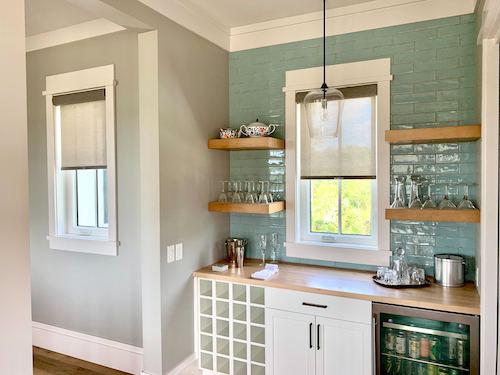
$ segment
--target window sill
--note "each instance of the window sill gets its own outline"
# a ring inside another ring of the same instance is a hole
[[[118,242],[104,239],[98,239],[95,237],[73,236],[47,236],[49,243],[49,248],[55,250],[59,250],[95,254],[113,256],[117,256]]]
[[[371,246],[365,246],[341,244],[333,244],[314,242],[286,242],[286,256],[289,257],[309,259],[337,262],[371,265],[389,266],[391,251],[385,250],[380,250]]]

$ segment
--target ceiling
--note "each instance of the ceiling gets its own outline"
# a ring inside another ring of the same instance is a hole
[[[80,8],[71,4],[65,0],[25,0],[26,8],[26,35],[30,36],[62,28],[96,19],[96,16],[83,10]]]
[[[286,17],[290,17],[313,12],[321,11],[323,6],[322,0],[221,0],[186,0],[192,4],[192,8],[196,9],[200,9],[216,21],[229,28],[242,26]],[[370,1],[371,0],[327,0],[327,8],[329,9],[353,5]]]

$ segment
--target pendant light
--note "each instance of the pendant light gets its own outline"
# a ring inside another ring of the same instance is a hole
[[[340,91],[334,88],[329,88],[326,82],[326,0],[323,0],[323,83],[320,89],[316,89],[311,91],[305,96],[304,101],[307,122],[309,127],[311,138],[326,138],[338,138],[341,125],[344,95]]]

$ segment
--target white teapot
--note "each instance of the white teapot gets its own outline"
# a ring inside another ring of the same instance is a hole
[[[271,135],[276,129],[276,125],[274,124],[267,125],[258,121],[256,118],[256,121],[248,125],[242,125],[240,128],[240,135],[242,134],[249,137],[263,137]]]

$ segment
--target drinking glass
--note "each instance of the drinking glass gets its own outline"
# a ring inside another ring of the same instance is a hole
[[[245,203],[249,203],[251,204],[255,203],[254,196],[254,182],[250,180],[246,181],[246,186]]]
[[[233,185],[234,193],[233,191],[232,202],[235,203],[241,203],[242,201],[240,192],[241,188],[241,181],[234,181]]]
[[[260,192],[258,200],[258,203],[264,204],[268,204],[269,203],[267,193],[266,195],[265,188],[265,181],[259,181],[260,187]]]
[[[266,262],[266,255],[267,239],[267,235],[263,234],[259,235],[259,248],[261,252],[262,260],[262,262],[258,265],[262,266],[265,266]]]
[[[436,206],[432,199],[431,190],[431,184],[427,184],[427,194],[424,199],[424,201],[421,208],[423,209],[436,208]]]
[[[411,283],[414,284],[421,284],[425,283],[425,270],[422,268],[415,267],[412,271],[411,276]]]
[[[270,263],[275,264],[279,263],[278,262],[278,233],[272,233],[271,236],[271,259]]]
[[[269,203],[273,203],[274,200],[272,191],[271,190],[271,183],[270,181],[266,181],[267,189],[266,188],[266,193],[268,200]]]
[[[406,180],[406,176],[398,176],[396,177],[395,178],[395,197],[394,201],[391,206],[391,208],[402,208],[406,207],[406,202],[404,190],[404,184]]]
[[[418,176],[411,176],[411,190],[410,197],[409,208],[420,208],[422,207],[422,203],[419,197],[419,187],[421,184],[421,178]]]
[[[227,181],[220,181],[222,186],[222,189],[220,193],[219,192],[218,202],[222,203],[226,203],[228,202],[228,198],[226,190],[226,187]]]
[[[445,194],[442,201],[439,203],[438,208],[441,209],[452,209],[456,208],[456,205],[449,199],[448,192],[448,185],[449,184],[445,185]]]
[[[461,201],[458,206],[459,209],[477,209],[469,198],[469,185],[465,184],[467,185],[464,185],[464,195]]]

